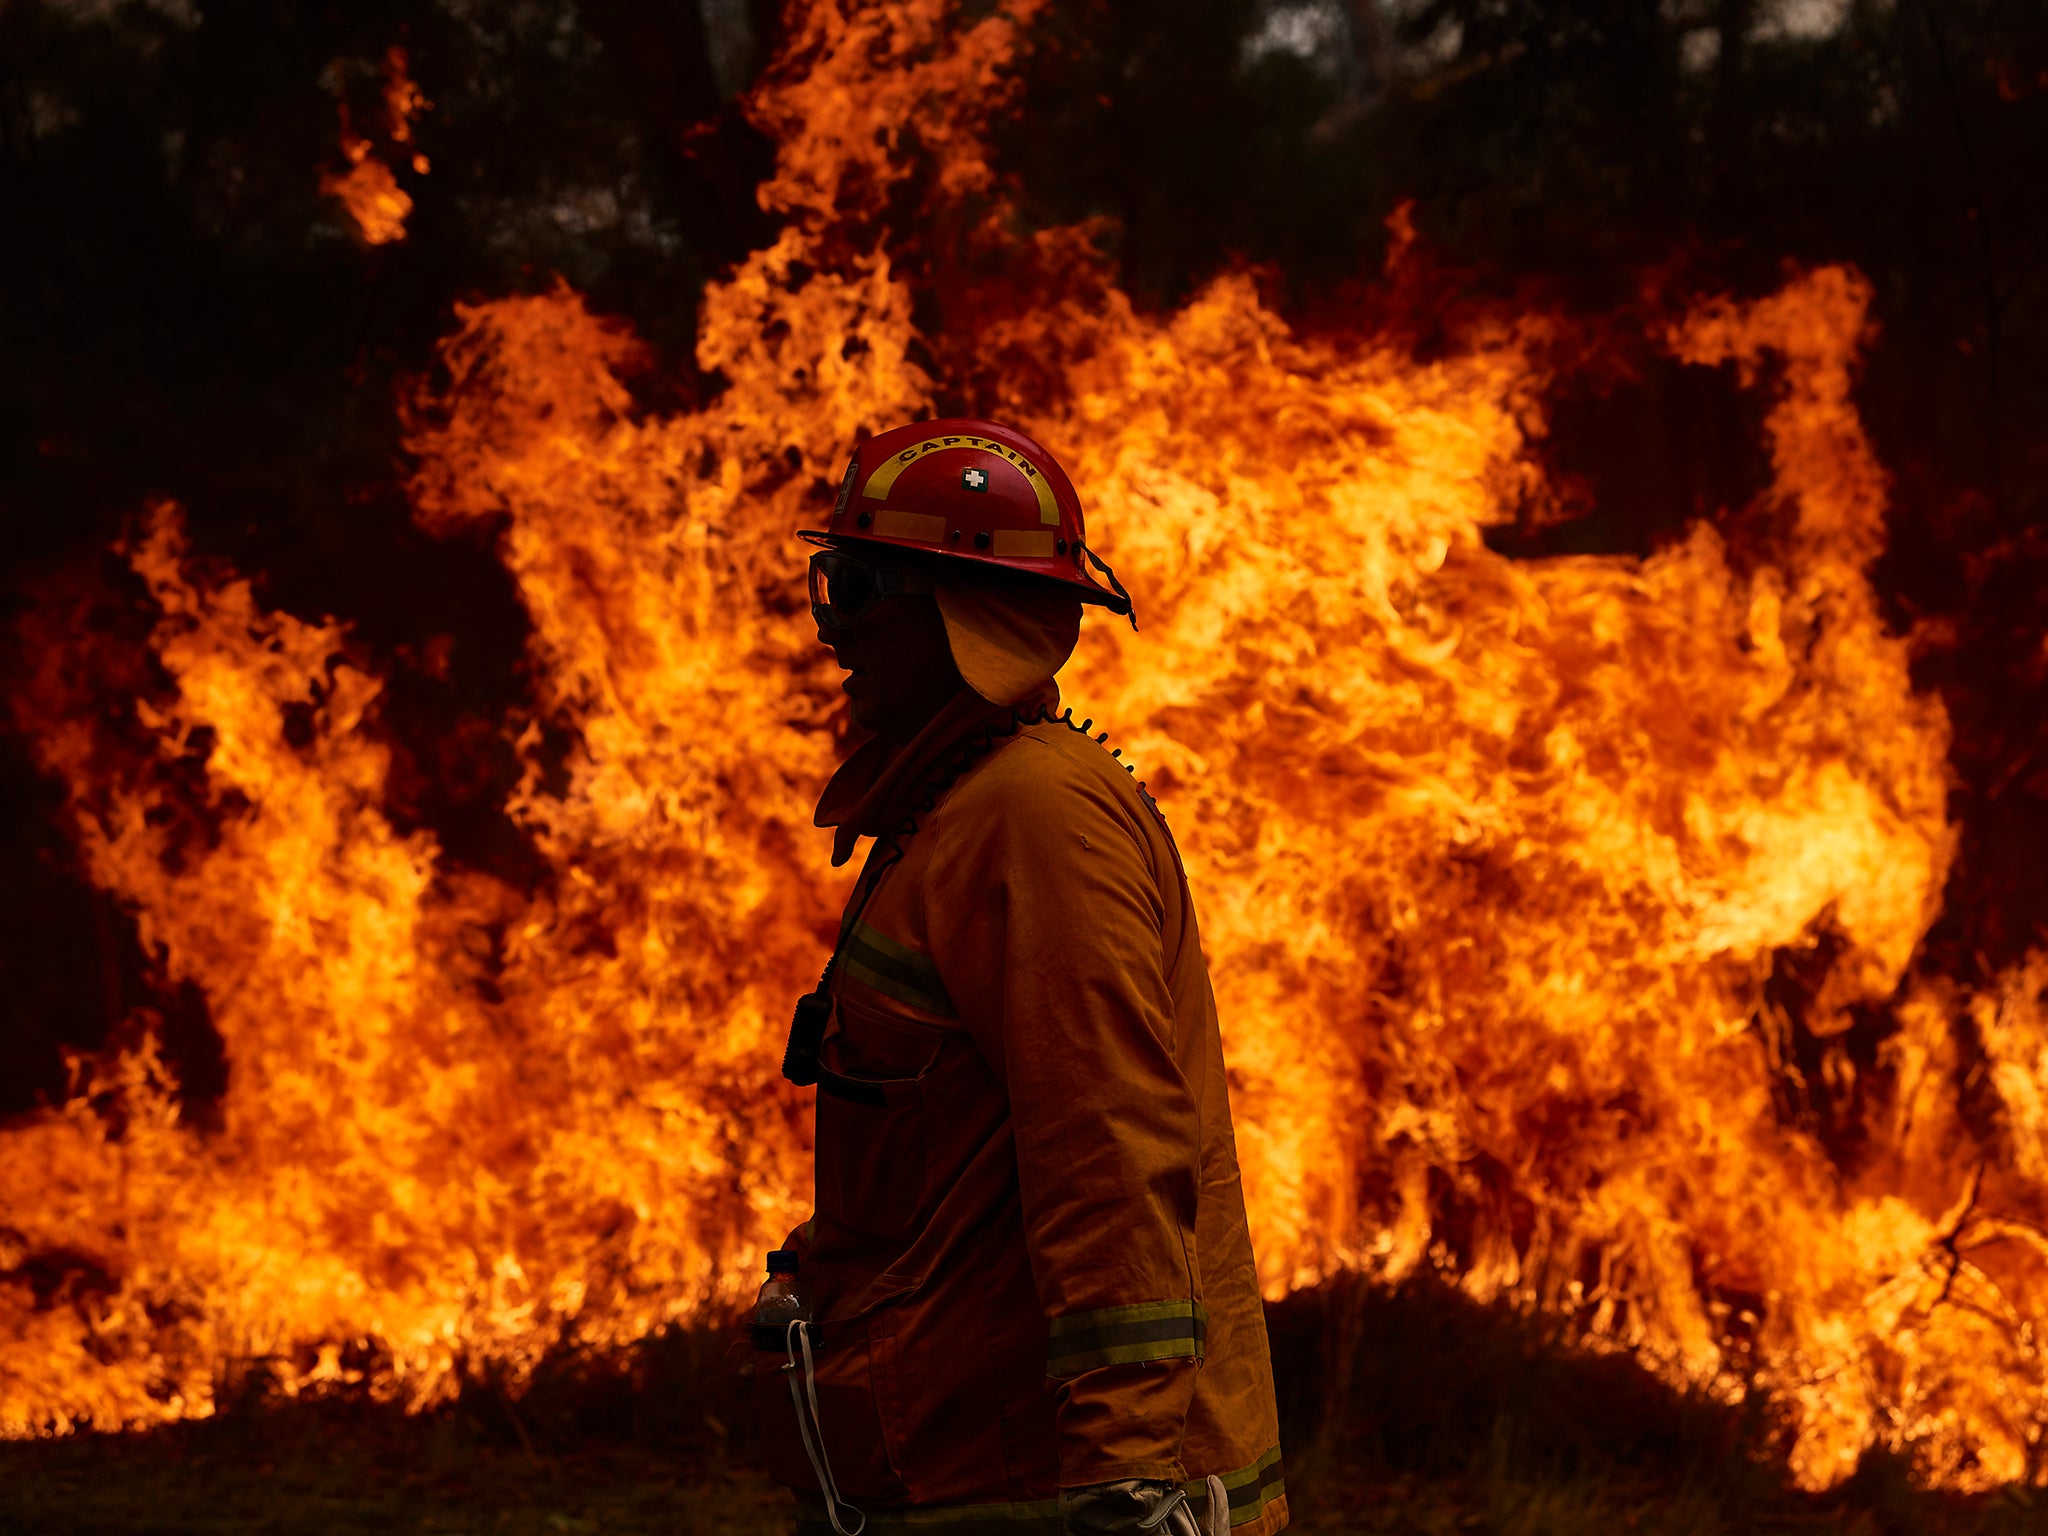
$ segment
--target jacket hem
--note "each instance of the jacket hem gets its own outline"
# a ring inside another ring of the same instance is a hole
[[[1187,1478],[1187,1470],[1181,1462],[1156,1459],[1131,1459],[1087,1467],[1076,1474],[1063,1467],[1060,1474],[1059,1487],[1070,1490],[1125,1480],[1144,1480],[1156,1482],[1179,1483]]]

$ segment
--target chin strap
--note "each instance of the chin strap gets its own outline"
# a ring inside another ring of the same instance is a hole
[[[1107,580],[1113,590],[1126,604],[1126,615],[1135,633],[1139,629],[1135,616],[1135,604],[1113,570],[1096,552],[1092,546],[1083,545],[1082,549],[1088,560]]]

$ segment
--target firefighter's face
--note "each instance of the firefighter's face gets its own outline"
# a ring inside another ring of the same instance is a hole
[[[914,593],[880,599],[845,628],[818,627],[818,636],[848,675],[842,682],[856,724],[897,742],[909,742],[964,685],[950,652],[942,616],[930,594]]]

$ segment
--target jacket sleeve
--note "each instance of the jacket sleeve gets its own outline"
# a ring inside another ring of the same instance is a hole
[[[1200,1155],[1197,1097],[1177,1064],[1163,938],[1162,878],[1147,840],[1113,790],[1045,745],[1025,737],[962,810],[927,889],[934,954],[963,1023],[1006,1087],[1010,1103],[1026,1241],[1038,1295],[1049,1325],[1048,1376],[1056,1386],[1062,1486],[1138,1477],[1181,1480],[1180,1449],[1205,1329],[1194,1240]]]

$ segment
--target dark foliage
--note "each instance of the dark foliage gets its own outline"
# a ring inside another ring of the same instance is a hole
[[[1778,1463],[1774,1410],[1762,1393],[1736,1408],[1675,1391],[1624,1356],[1582,1352],[1561,1341],[1554,1323],[1478,1303],[1436,1280],[1421,1278],[1394,1289],[1346,1279],[1267,1309],[1288,1450],[1290,1491],[1304,1534],[1476,1530],[1530,1536],[1598,1536],[1627,1532],[1729,1536],[1838,1530],[1885,1536],[2014,1536],[2039,1526],[2031,1495],[2017,1489],[1989,1499],[1935,1495],[1914,1489],[1903,1466],[1884,1456],[1870,1456],[1853,1479],[1825,1496],[1789,1491]]]

